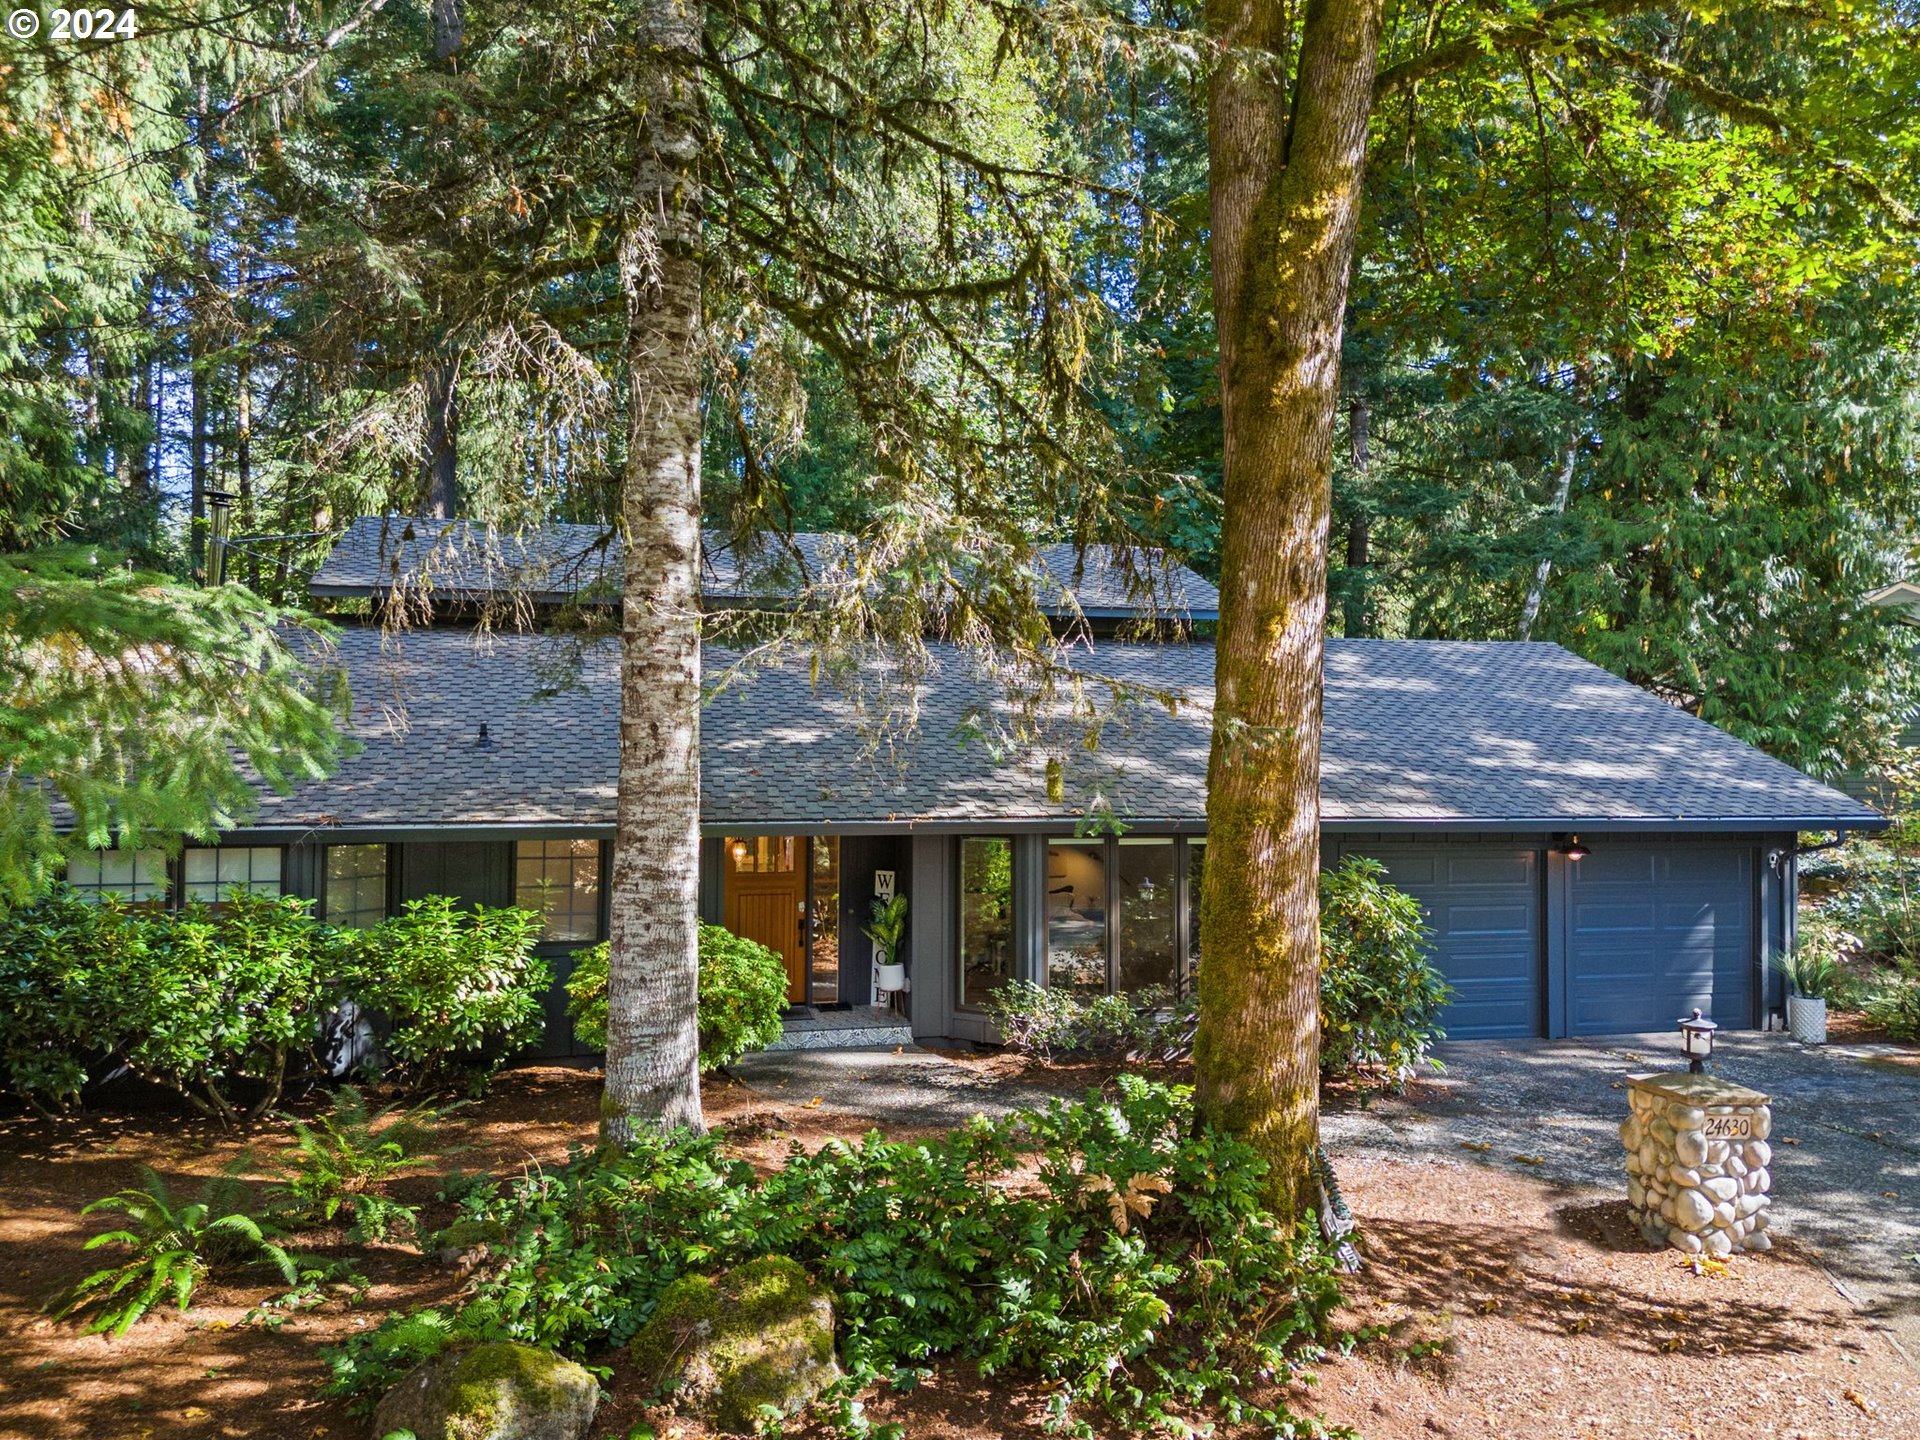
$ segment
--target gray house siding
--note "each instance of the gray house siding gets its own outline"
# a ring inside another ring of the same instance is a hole
[[[1437,831],[1326,834],[1323,864],[1362,854],[1383,860],[1391,880],[1419,898],[1435,930],[1434,959],[1458,992],[1444,1022],[1453,1038],[1601,1035],[1665,1029],[1696,1004],[1728,1030],[1761,1026],[1783,1006],[1781,977],[1769,962],[1793,945],[1797,882],[1793,833],[1658,835],[1641,832],[1581,832],[1591,854],[1576,863],[1559,853],[1562,834]],[[871,1000],[872,954],[866,935],[876,870],[891,869],[910,902],[906,955],[911,985],[907,1003],[915,1036],[991,1043],[998,1039],[983,1012],[958,1003],[958,835],[918,833],[842,836],[839,995],[844,1004]],[[465,904],[511,905],[515,895],[512,839],[395,842],[389,849],[390,905],[429,894],[448,894]],[[1013,975],[1043,983],[1046,971],[1045,834],[1013,834]],[[578,941],[539,947],[554,972],[542,1057],[582,1056],[564,1013],[564,985]],[[325,842],[316,839],[284,847],[283,886],[287,893],[319,898],[324,892]],[[721,840],[710,837],[702,846],[700,904],[703,919],[715,924],[724,912]],[[1194,905],[1182,864],[1176,910],[1183,931]],[[602,840],[603,873],[610,872],[611,841]],[[602,888],[600,934],[607,930],[607,896]]]

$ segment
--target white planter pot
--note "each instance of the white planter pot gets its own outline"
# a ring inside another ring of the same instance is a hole
[[[1827,1008],[1825,999],[1799,996],[1788,996],[1787,1003],[1788,1028],[1792,1038],[1806,1044],[1825,1044],[1827,1035]]]
[[[900,991],[906,989],[906,967],[901,964],[884,964],[876,966],[877,982],[877,989],[884,992]]]

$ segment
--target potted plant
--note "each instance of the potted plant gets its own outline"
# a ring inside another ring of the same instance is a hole
[[[1856,939],[1835,927],[1811,918],[1804,923],[1795,948],[1781,960],[1779,966],[1790,988],[1786,1001],[1789,1032],[1794,1039],[1809,1045],[1825,1044],[1827,1033],[1827,1004],[1841,973],[1838,955]]]
[[[906,967],[900,960],[900,947],[906,925],[907,899],[904,894],[896,894],[891,899],[873,901],[871,922],[863,931],[874,945],[874,957],[877,971],[876,986],[881,991],[900,991],[906,989]]]

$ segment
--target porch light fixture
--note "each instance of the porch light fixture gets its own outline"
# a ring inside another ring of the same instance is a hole
[[[1688,1057],[1690,1073],[1703,1073],[1705,1060],[1712,1056],[1713,1036],[1718,1027],[1716,1023],[1704,1017],[1700,1008],[1694,1008],[1689,1017],[1683,1017],[1677,1022],[1681,1033],[1683,1054]]]
[[[1581,843],[1577,835],[1570,835],[1562,845],[1558,847],[1558,853],[1568,860],[1577,862],[1591,853],[1590,849]]]

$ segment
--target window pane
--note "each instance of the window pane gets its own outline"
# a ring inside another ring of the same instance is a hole
[[[1106,949],[1107,938],[1105,845],[1101,840],[1055,840],[1048,843],[1046,894],[1049,985],[1084,995],[1103,994],[1107,989]]]
[[[167,888],[165,856],[160,852],[109,850],[72,860],[68,865],[67,882],[85,898],[97,899],[104,895],[112,895],[129,903],[164,899]]]
[[[1198,966],[1201,953],[1201,908],[1206,842],[1202,840],[1188,840],[1188,901],[1189,933],[1187,939],[1187,966],[1189,975]]]
[[[969,1007],[983,1007],[992,992],[1012,977],[1012,843],[1002,838],[969,838],[961,840],[960,929],[960,1004]]]
[[[366,928],[386,919],[386,873],[389,853],[384,845],[327,846],[325,888],[325,916],[329,923],[347,928]]]
[[[840,923],[840,842],[838,836],[813,837],[809,845],[811,857],[811,889],[808,916],[808,938],[810,969],[810,1000],[816,1004],[832,1004],[839,999]]]
[[[516,846],[516,904],[544,915],[543,939],[550,941],[589,941],[599,938],[600,852],[599,841],[589,839],[518,842]]]
[[[221,847],[186,850],[183,861],[184,897],[212,903],[235,888],[266,896],[277,896],[280,892],[281,855],[279,847]]]
[[[736,873],[791,873],[796,869],[799,850],[799,837],[791,836],[731,837],[724,842],[730,868]]]
[[[1153,985],[1172,987],[1176,977],[1174,842],[1170,839],[1122,839],[1117,846],[1117,906],[1119,921],[1118,989],[1128,993]]]

